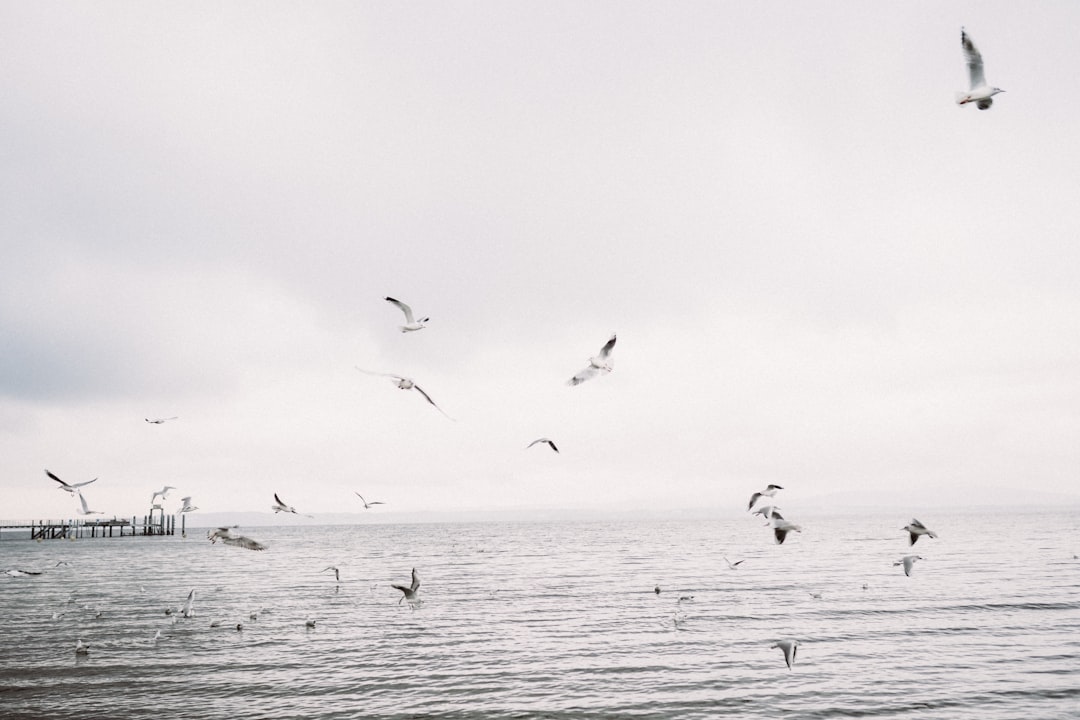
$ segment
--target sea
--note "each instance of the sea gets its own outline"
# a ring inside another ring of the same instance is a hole
[[[244,527],[232,530],[268,545],[262,552],[210,542],[191,515],[187,535],[33,541],[8,535],[0,542],[0,570],[34,571],[37,575],[0,575],[0,717],[6,718],[548,718],[815,718],[1080,719],[1080,512],[926,512],[919,519],[938,534],[909,546],[906,515],[890,512],[810,515],[780,546],[760,519],[435,523]],[[420,580],[419,603],[409,604],[391,584],[408,585],[414,567]],[[777,641],[796,640],[795,661],[789,670]],[[896,562],[908,554],[921,554],[908,577]],[[191,618],[178,612],[194,590]],[[90,647],[86,655],[75,654],[77,640]]]

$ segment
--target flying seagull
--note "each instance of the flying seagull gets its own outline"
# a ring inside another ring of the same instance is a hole
[[[909,532],[909,545],[914,545],[918,539],[920,535],[926,535],[931,538],[937,538],[937,534],[930,530],[919,521],[913,518],[912,523],[901,529]]]
[[[778,648],[783,651],[785,661],[789,670],[791,669],[794,662],[795,662],[797,649],[799,643],[794,640],[782,640],[770,647],[773,648]]]
[[[159,495],[163,499],[167,499],[168,493],[171,489],[176,489],[175,487],[166,485],[163,489],[159,491],[155,491],[152,496],[151,502],[153,503]]]
[[[775,518],[774,515],[773,526],[776,544],[783,544],[788,533],[792,531],[801,532],[802,530],[801,526],[790,522],[782,518]]]
[[[294,507],[286,505],[279,497],[275,492],[274,497],[275,503],[271,508],[275,513],[282,512],[286,512],[294,514],[303,515],[310,518],[314,516],[299,513]]]
[[[192,496],[187,496],[181,499],[182,503],[182,507],[177,511],[178,514],[192,512],[199,509],[196,506],[192,505]]]
[[[724,555],[723,558],[727,564],[730,569],[734,570],[738,569],[738,566],[742,564],[745,560],[740,560],[733,563]]]
[[[547,444],[554,452],[559,453],[559,451],[554,442],[549,439],[545,437],[546,438],[540,438],[531,442],[526,449],[530,448],[538,444]]]
[[[367,374],[391,378],[400,389],[407,390],[414,389],[418,392],[434,407],[441,413],[449,419],[454,420],[440,408],[437,405],[426,392],[415,383],[412,379],[389,373],[383,373],[370,371],[357,367],[358,370]]]
[[[970,88],[968,92],[956,92],[956,103],[961,106],[974,102],[980,110],[989,109],[993,103],[993,96],[1004,91],[1000,88],[989,86],[985,80],[982,56],[962,27],[961,40],[970,79]]]
[[[192,589],[189,593],[182,610],[182,614],[184,618],[188,618],[193,617],[194,613],[193,606],[195,593],[195,589]]]
[[[241,547],[246,549],[259,551],[267,549],[266,545],[245,536],[239,535],[231,535],[229,527],[220,527],[207,533],[208,539],[213,543],[220,539],[225,544]]]
[[[147,423],[160,425],[172,420],[179,419],[175,415],[174,417],[164,418],[158,418],[152,419],[148,418],[144,418]]]
[[[76,492],[81,505],[81,509],[77,508],[77,512],[81,515],[99,514],[103,514],[103,512],[89,509],[85,498],[81,492]]]
[[[779,518],[783,519],[779,512],[780,510],[779,506],[769,505],[765,505],[753,511],[752,515],[761,515],[766,519]]]
[[[616,335],[613,334],[597,355],[589,359],[589,365],[570,379],[567,384],[571,386],[576,386],[602,373],[605,374],[613,371],[613,359],[610,358],[610,354],[616,342]]]
[[[403,333],[408,332],[421,330],[425,327],[425,323],[429,321],[429,317],[424,317],[418,320],[414,319],[413,312],[409,305],[391,297],[387,296],[384,299],[396,306],[404,313],[406,320],[406,324],[398,327]]]
[[[65,491],[73,494],[77,492],[77,489],[96,481],[97,477],[92,480],[80,483],[70,484],[62,480],[54,474],[46,469],[45,470],[46,475],[60,484],[59,488]]]
[[[911,571],[916,561],[926,559],[921,556],[915,555],[908,555],[893,563],[893,566],[903,565],[905,574],[906,576],[910,576]]]
[[[361,500],[364,506],[364,509],[370,509],[371,505],[375,505],[386,504],[381,501],[366,501],[363,496],[358,493],[354,491],[354,492]]]
[[[777,491],[783,489],[783,487],[775,484],[769,484],[765,490],[753,493],[748,504],[748,511],[752,509],[759,498],[764,497],[774,497]]]
[[[399,605],[404,599],[412,603],[418,602],[417,591],[420,585],[420,581],[416,569],[412,568],[411,585],[407,587],[395,584],[391,584],[392,588],[402,591],[403,595],[399,601]]]
[[[340,578],[339,569],[335,566],[329,566],[325,568],[320,572],[325,572],[331,570],[333,570],[335,577],[336,581],[340,583]]]

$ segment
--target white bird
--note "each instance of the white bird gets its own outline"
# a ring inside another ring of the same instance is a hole
[[[175,487],[166,485],[163,489],[159,491],[155,491],[152,496],[151,502],[153,503],[158,496],[162,497],[162,499],[167,499],[168,494],[170,490],[175,489]]]
[[[103,512],[89,509],[85,498],[81,492],[76,492],[80,502],[81,508],[77,508],[77,512],[81,515],[103,514]]]
[[[88,655],[89,651],[89,645],[84,645],[80,638],[77,642],[75,649],[75,655]]]
[[[775,517],[782,518],[782,517],[779,513],[780,508],[778,506],[770,505],[765,505],[753,511],[752,515],[761,515],[766,519],[771,519]]]
[[[782,640],[770,647],[773,648],[778,648],[783,651],[785,661],[789,670],[791,669],[796,657],[797,648],[799,644],[798,641],[792,640]]]
[[[613,360],[610,355],[616,342],[616,335],[613,334],[597,355],[589,359],[589,365],[570,379],[567,384],[571,386],[575,386],[584,382],[600,374],[610,373],[613,369]]]
[[[384,299],[396,306],[404,313],[406,320],[406,324],[398,327],[403,333],[408,332],[421,330],[425,327],[425,323],[429,321],[429,317],[424,317],[418,320],[414,319],[413,312],[409,305],[402,302],[391,297],[387,296]]]
[[[189,593],[182,610],[183,617],[188,618],[193,617],[194,613],[193,606],[195,593],[195,589],[192,589]]]
[[[325,572],[331,570],[333,570],[335,577],[336,581],[340,583],[340,578],[339,569],[335,566],[329,566],[320,572]]]
[[[765,490],[753,493],[748,505],[748,511],[752,509],[759,498],[764,497],[774,497],[777,491],[783,489],[783,487],[775,484],[769,484]]]
[[[547,444],[554,452],[559,453],[559,451],[554,442],[549,439],[545,437],[533,441],[528,445],[526,449],[530,448],[538,444]]]
[[[407,587],[395,584],[391,584],[392,588],[402,591],[403,595],[399,601],[399,605],[404,600],[414,603],[418,602],[417,591],[420,585],[420,581],[416,569],[413,567],[411,577],[411,585]]]
[[[275,492],[274,497],[275,503],[271,508],[275,513],[282,512],[286,512],[294,514],[303,515],[306,517],[312,518],[314,516],[300,513],[293,507],[287,505],[280,500],[279,496]]]
[[[910,576],[911,571],[916,561],[926,559],[921,556],[915,555],[907,555],[900,560],[893,563],[893,566],[903,565],[904,571],[906,576]]]
[[[391,378],[400,389],[407,390],[414,389],[422,395],[428,403],[449,419],[454,420],[450,416],[445,413],[432,399],[427,393],[410,378],[404,377],[396,374],[376,372],[370,371],[357,367],[358,370],[367,374]]]
[[[198,508],[192,504],[192,496],[187,496],[181,499],[182,506],[177,512],[178,514],[192,512],[198,510]]]
[[[358,493],[359,492],[354,492],[361,500],[364,506],[364,509],[369,509],[373,505],[386,504],[381,501],[366,501],[363,496]]]
[[[912,523],[900,529],[909,532],[909,545],[914,545],[917,541],[920,535],[926,535],[931,538],[937,538],[937,535],[916,519],[913,518]]]
[[[213,543],[220,539],[224,544],[237,546],[252,550],[259,551],[267,549],[267,546],[257,541],[242,535],[232,535],[228,527],[220,527],[207,533],[208,539]]]
[[[735,570],[739,568],[737,567],[745,561],[740,560],[733,563],[724,555],[723,558],[727,564],[730,569]]]
[[[46,469],[45,470],[46,475],[60,484],[59,488],[70,493],[75,494],[78,488],[89,484],[96,481],[99,478],[94,478],[93,480],[79,483],[70,484],[62,480],[54,474]]]
[[[147,423],[160,425],[172,420],[179,419],[175,415],[174,417],[164,418],[158,418],[152,419],[148,418],[144,418]]]
[[[969,74],[970,88],[968,92],[956,92],[956,103],[961,106],[974,102],[980,110],[987,110],[993,103],[993,96],[1004,91],[1000,88],[989,86],[985,80],[982,56],[962,27],[961,39],[963,51]]]
[[[802,529],[799,525],[790,522],[782,518],[774,518],[772,525],[774,530],[775,540],[776,544],[783,544],[788,533],[792,531],[801,533]]]
[[[306,628],[311,629],[312,629],[316,627],[316,621],[313,619],[308,618],[310,619],[306,619],[305,624]]]

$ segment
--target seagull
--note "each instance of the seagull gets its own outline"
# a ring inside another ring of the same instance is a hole
[[[192,504],[192,496],[187,496],[181,499],[182,503],[182,507],[177,511],[178,514],[192,512],[199,509]]]
[[[549,439],[545,437],[533,441],[528,445],[526,449],[530,448],[538,444],[545,444],[549,445],[554,452],[559,453],[559,451],[554,442]]]
[[[726,556],[722,556],[725,561],[730,569],[735,570],[739,568],[737,567],[745,561],[741,560],[732,563]]]
[[[158,496],[162,496],[162,499],[167,499],[168,493],[171,489],[176,489],[175,487],[166,485],[161,491],[155,491],[152,496],[151,502],[153,503]]]
[[[795,662],[797,649],[799,643],[794,640],[784,640],[779,641],[770,648],[778,648],[782,650],[784,654],[785,661],[789,670],[791,669],[794,662]]]
[[[89,651],[89,645],[84,645],[80,638],[77,642],[75,649],[75,655],[88,655]]]
[[[893,566],[903,565],[905,574],[906,576],[910,576],[911,571],[916,561],[926,559],[921,556],[915,555],[907,555],[900,560],[893,563]]]
[[[770,505],[766,505],[759,508],[752,513],[754,515],[762,515],[765,519],[782,518],[779,512],[780,508],[778,506]]]
[[[61,484],[58,488],[73,494],[77,492],[77,488],[84,486],[96,481],[97,477],[92,480],[80,483],[70,484],[62,480],[54,474],[45,469],[47,476]]]
[[[404,599],[412,603],[420,602],[417,596],[417,591],[420,585],[420,581],[416,569],[413,567],[411,577],[411,585],[407,587],[395,584],[391,584],[392,588],[402,591],[403,595],[399,601],[399,605]]]
[[[654,587],[654,591],[656,595],[662,594],[661,593],[661,589],[659,585],[658,584]]]
[[[311,629],[315,628],[316,626],[316,621],[313,619],[306,619],[305,624],[306,628]]]
[[[280,499],[279,497],[275,492],[274,497],[275,503],[272,507],[275,513],[282,512],[288,512],[288,513],[304,515],[306,517],[312,518],[314,516],[300,513],[293,507],[286,505]]]
[[[331,570],[334,572],[336,581],[340,583],[340,579],[339,570],[336,566],[330,566],[319,572],[325,572]]]
[[[415,321],[412,309],[408,305],[387,295],[384,299],[396,306],[404,313],[406,320],[406,324],[398,327],[403,333],[408,332],[421,330],[425,327],[425,323],[429,321],[428,316]]]
[[[13,577],[34,576],[43,574],[42,571],[25,570],[15,569],[7,569],[3,574]]]
[[[790,531],[802,532],[802,527],[781,518],[773,520],[773,526],[776,544],[783,544],[787,535]]]
[[[363,496],[358,493],[359,492],[354,492],[361,500],[364,506],[364,509],[369,509],[373,505],[386,504],[381,501],[366,501]]]
[[[172,420],[179,419],[175,415],[174,417],[164,418],[158,418],[152,419],[148,418],[144,418],[147,423],[159,425]]]
[[[215,530],[208,532],[208,539],[214,544],[219,538],[225,544],[238,546],[246,549],[259,551],[267,549],[267,546],[257,541],[242,535],[232,535],[228,527],[220,527]]]
[[[453,419],[440,408],[437,405],[426,392],[415,383],[412,379],[394,374],[369,371],[357,367],[358,370],[367,374],[391,378],[400,389],[407,390],[414,389],[420,393],[427,401],[430,404],[451,420]]]
[[[576,386],[602,373],[604,374],[609,373],[613,370],[613,361],[609,356],[616,342],[616,335],[613,334],[597,355],[589,359],[589,365],[570,379],[567,384],[571,386]]]
[[[914,545],[918,539],[920,535],[926,535],[932,538],[937,538],[937,535],[932,531],[927,528],[919,521],[913,518],[912,523],[901,529],[908,531],[910,535],[909,541],[909,545]]]
[[[748,505],[748,511],[752,509],[757,501],[760,497],[774,497],[777,491],[785,488],[781,486],[773,484],[769,484],[765,490],[753,493]]]
[[[188,618],[193,617],[194,613],[193,609],[193,605],[195,593],[195,589],[192,589],[189,593],[182,610],[183,617]]]
[[[808,594],[814,599],[818,600],[822,599],[822,593],[818,592],[819,593],[809,592],[808,590]]]
[[[77,508],[77,512],[81,515],[102,514],[104,512],[89,509],[85,498],[81,492],[77,492],[78,497],[82,508]]]
[[[956,92],[956,103],[961,106],[974,102],[980,110],[985,110],[990,108],[993,102],[992,96],[1005,91],[999,88],[990,86],[985,81],[982,56],[962,27],[961,40],[970,79],[970,88],[968,92]]]

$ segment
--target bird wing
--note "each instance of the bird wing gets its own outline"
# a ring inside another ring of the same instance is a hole
[[[287,508],[289,506],[287,506],[280,500],[279,496],[275,492],[274,497],[275,502],[283,508]]]
[[[752,509],[757,500],[762,497],[762,493],[758,492],[754,492],[751,497],[748,506],[748,510]]]
[[[921,522],[914,518],[913,517],[911,524],[912,525],[916,527],[923,528],[925,529],[925,527]]]
[[[357,366],[353,366],[358,370],[363,373],[376,376],[392,378],[399,381],[405,379],[402,376],[390,373],[386,373],[374,371],[370,371]]]
[[[602,359],[606,359],[611,352],[616,342],[616,337],[614,334],[601,349],[598,356]]]
[[[554,442],[548,440],[547,443],[551,448],[551,449],[557,453],[560,451],[558,449]]]
[[[969,37],[964,29],[962,29],[962,47],[965,57],[970,79],[970,89],[974,90],[985,85],[983,61],[980,53]]]
[[[594,377],[599,373],[599,369],[590,364],[590,365],[579,372],[569,380],[567,384],[571,386],[576,386]]]
[[[447,417],[450,417],[440,408],[437,405],[425,391],[419,386],[414,383],[413,385],[413,389],[417,390],[427,401],[429,403]]]
[[[83,514],[89,514],[90,512],[87,502],[84,497],[81,493],[77,493],[82,507]]]
[[[246,549],[259,551],[267,549],[266,546],[259,542],[245,536],[225,536],[220,538],[226,544],[242,547]]]
[[[71,486],[67,483],[46,469],[44,470],[47,476],[56,481],[63,487],[70,488]]]
[[[417,572],[415,568],[412,571],[411,590],[415,592],[419,587],[420,585],[420,580]]]
[[[783,544],[786,537],[788,531],[785,529],[777,527],[778,528],[774,528],[774,532],[776,544]]]
[[[414,322],[413,314],[411,308],[407,304],[388,296],[383,299],[393,304],[403,311],[406,318],[406,322],[410,324]]]

